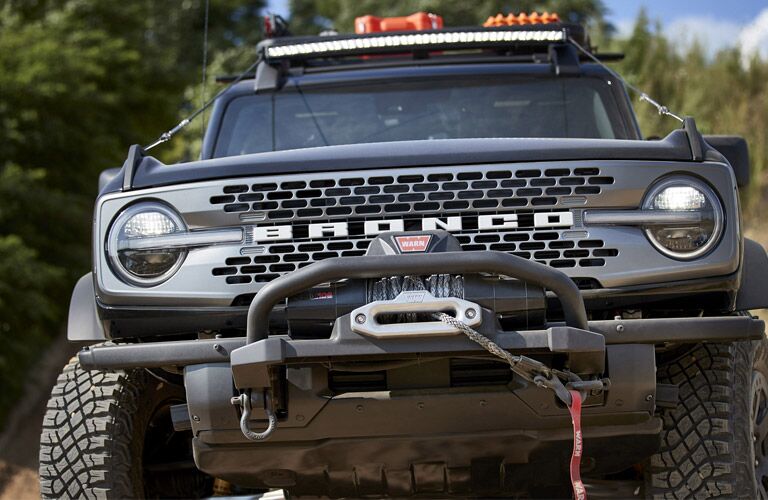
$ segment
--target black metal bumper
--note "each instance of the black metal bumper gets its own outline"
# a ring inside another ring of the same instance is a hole
[[[369,360],[474,354],[481,352],[480,347],[461,335],[430,338],[375,339],[348,331],[349,317],[338,318],[332,338],[315,340],[294,340],[284,336],[269,336],[269,314],[280,300],[322,283],[348,278],[368,278],[398,275],[496,273],[541,286],[555,293],[561,303],[566,322],[542,330],[498,331],[492,311],[484,310],[484,332],[503,348],[513,351],[546,351],[576,355],[574,371],[599,372],[606,344],[641,344],[715,342],[760,339],[765,327],[762,321],[742,316],[601,321],[588,321],[581,292],[563,272],[504,252],[483,252],[451,252],[413,255],[369,256],[327,259],[283,276],[263,287],[249,306],[246,338],[157,342],[142,344],[127,344],[86,348],[78,355],[84,368],[112,369],[138,367],[183,366],[205,363],[231,362],[236,385],[240,388],[270,386],[268,371],[272,365],[340,360]]]
[[[134,344],[104,345],[84,348],[79,354],[80,362],[85,369],[119,369],[145,367],[186,366],[198,364],[227,362],[245,358],[257,365],[276,363],[279,358],[285,363],[301,363],[345,356],[381,356],[427,353],[480,353],[482,348],[460,337],[447,337],[442,341],[440,350],[427,351],[424,344],[415,339],[407,341],[375,341],[362,338],[351,340],[332,339],[312,340],[292,340],[282,335],[257,342],[247,349],[245,337],[205,340],[170,341]],[[587,331],[603,335],[606,345],[720,342],[761,339],[764,331],[764,321],[744,316],[722,317],[589,321]],[[550,348],[548,342],[555,334],[566,343],[571,333],[581,336],[583,331],[562,326],[556,326],[549,329],[503,333],[496,341],[505,349],[525,351]],[[241,354],[232,354],[242,348]]]

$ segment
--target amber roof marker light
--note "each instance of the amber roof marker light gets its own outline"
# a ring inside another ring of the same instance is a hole
[[[483,27],[494,27],[507,26],[530,25],[561,23],[558,13],[545,12],[541,14],[534,12],[530,14],[522,13],[515,15],[512,12],[507,15],[500,13],[495,16],[489,16],[483,24]]]

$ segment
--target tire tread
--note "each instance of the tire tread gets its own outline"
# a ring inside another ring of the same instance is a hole
[[[749,403],[754,345],[749,341],[727,344],[700,344],[678,359],[658,367],[657,376],[659,382],[679,385],[679,402],[676,408],[663,410],[661,414],[664,426],[660,451],[651,458],[646,470],[646,497],[656,499],[713,498],[753,498],[752,464],[747,462],[751,453],[750,418]]]
[[[64,368],[52,390],[43,422],[40,444],[39,471],[42,498],[130,498],[142,495],[133,488],[137,485],[132,476],[132,457],[133,415],[137,412],[139,398],[146,381],[144,372],[140,370],[124,371],[88,371],[83,369],[74,356]]]

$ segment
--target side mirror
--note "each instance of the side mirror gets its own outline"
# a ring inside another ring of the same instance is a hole
[[[121,170],[120,167],[106,169],[101,172],[99,176],[98,183],[98,192],[101,193],[104,188],[118,175]]]
[[[750,179],[750,175],[749,154],[747,142],[744,138],[737,136],[715,135],[705,135],[704,140],[719,152],[726,158],[733,168],[738,187],[745,187],[749,185]]]

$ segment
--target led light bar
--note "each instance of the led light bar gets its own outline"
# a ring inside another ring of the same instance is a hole
[[[202,247],[223,244],[240,243],[243,239],[243,230],[240,228],[229,228],[231,229],[208,230],[204,230],[192,232],[182,232],[160,236],[153,236],[142,238],[131,238],[118,242],[118,250],[146,250]]]
[[[406,52],[413,50],[441,50],[495,47],[521,43],[530,44],[545,44],[565,41],[567,37],[566,28],[558,29],[512,29],[464,31],[442,31],[363,36],[337,37],[328,40],[316,39],[309,41],[298,41],[294,43],[283,43],[267,47],[265,54],[268,60],[326,57],[345,55],[372,54]]]
[[[676,225],[697,224],[702,222],[704,216],[699,212],[692,212],[664,210],[591,210],[585,212],[583,219],[585,225],[618,225],[635,226],[658,225]]]

